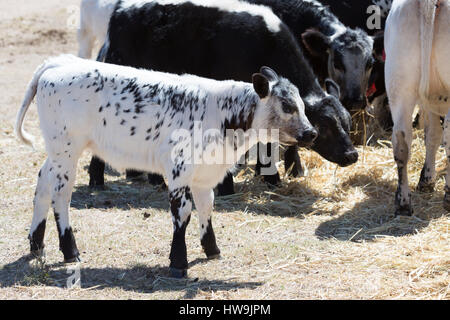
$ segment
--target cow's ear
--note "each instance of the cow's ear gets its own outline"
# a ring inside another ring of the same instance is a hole
[[[301,35],[302,41],[308,52],[314,56],[321,56],[327,53],[330,48],[330,41],[328,37],[319,31],[314,29],[309,29]]]
[[[332,80],[330,79],[326,79],[325,81],[325,85],[327,93],[337,98],[338,99],[340,99],[340,89],[338,85]]]
[[[269,94],[269,80],[263,75],[259,73],[255,73],[257,74],[253,74],[253,86],[255,91],[259,96],[261,99],[266,98]]]

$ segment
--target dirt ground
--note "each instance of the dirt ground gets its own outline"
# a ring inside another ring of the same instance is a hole
[[[433,195],[413,192],[414,217],[394,217],[393,197],[396,186],[396,170],[389,141],[378,141],[375,147],[358,148],[361,156],[358,163],[348,168],[339,168],[309,151],[300,151],[308,176],[298,179],[284,179],[282,188],[269,190],[259,179],[253,179],[251,167],[238,174],[237,195],[216,200],[213,222],[222,256],[220,260],[207,261],[201,249],[195,211],[187,233],[189,277],[183,280],[168,279],[168,261],[172,230],[166,194],[143,183],[130,183],[121,175],[107,174],[107,191],[93,192],[86,187],[88,180],[86,169],[90,156],[87,151],[80,161],[71,206],[71,219],[83,263],[64,266],[58,247],[56,227],[51,212],[47,224],[45,260],[30,260],[27,236],[31,221],[33,196],[38,172],[46,157],[41,138],[35,151],[20,144],[13,136],[13,125],[27,85],[36,67],[48,56],[77,52],[75,20],[78,0],[56,1],[0,0],[0,167],[0,299],[325,299],[450,299],[450,218],[442,208],[445,162],[444,150],[440,149],[437,158],[438,177],[437,190]],[[410,168],[411,188],[417,184],[424,158],[424,150],[421,133],[416,131]],[[26,121],[27,130],[40,137],[36,108],[33,103]],[[67,282],[77,270],[81,271],[81,288],[67,288]]]

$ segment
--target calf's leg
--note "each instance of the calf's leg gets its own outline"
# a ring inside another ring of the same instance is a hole
[[[90,178],[89,182],[89,186],[92,187],[100,187],[104,186],[104,180],[105,162],[99,158],[95,156],[93,156],[88,170]]]
[[[80,58],[89,59],[91,58],[92,51],[95,41],[95,40],[91,33],[83,24],[83,22],[80,23],[82,24],[80,27],[77,35],[79,46],[79,50],[78,55]]]
[[[222,183],[218,184],[217,188],[218,190],[218,196],[224,196],[231,195],[235,193],[234,188],[233,175],[231,172],[227,172],[227,174],[224,179]]]
[[[73,262],[80,261],[79,253],[73,233],[72,229],[69,222],[69,209],[74,182],[75,182],[78,154],[74,154],[72,150],[62,156],[57,156],[53,158],[51,163],[54,173],[52,176],[53,181],[51,185],[52,189],[52,204],[59,237],[59,246],[64,256],[64,262],[68,263]]]
[[[220,257],[220,251],[216,244],[216,240],[211,221],[211,215],[213,207],[214,198],[214,194],[213,190],[205,189],[193,188],[192,192],[194,200],[199,216],[200,238],[202,247],[208,259],[214,259]]]
[[[33,216],[29,234],[30,248],[32,255],[40,255],[43,253],[44,245],[44,237],[48,212],[51,202],[51,194],[50,177],[52,173],[50,169],[51,168],[49,159],[47,159],[39,172],[37,186],[35,191]]]
[[[296,146],[291,146],[286,148],[285,155],[285,169],[286,171],[290,170],[289,175],[293,177],[299,177],[304,176],[304,172],[302,167],[300,158],[298,152],[298,147]]]
[[[437,150],[441,142],[443,129],[442,129],[440,121],[440,116],[434,114],[430,112],[424,112],[425,122],[425,136],[426,154],[426,158],[424,166],[421,172],[420,180],[418,184],[417,189],[422,192],[432,192],[434,191],[436,175],[435,165],[436,155]]]
[[[265,146],[258,142],[257,151],[257,163],[255,169],[257,175],[264,175],[264,181],[270,185],[280,185],[281,181],[279,174],[277,170],[276,165],[272,156],[273,152],[277,152],[277,145],[269,143]]]
[[[187,226],[190,221],[192,206],[192,199],[191,192],[188,186],[173,187],[169,185],[169,198],[174,230],[170,254],[170,273],[172,277],[179,278],[186,277],[187,275],[188,264],[187,257],[187,250],[185,240],[185,234]]]

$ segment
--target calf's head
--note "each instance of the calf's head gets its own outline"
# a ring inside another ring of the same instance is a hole
[[[358,154],[353,145],[349,135],[351,127],[351,117],[349,113],[338,100],[339,94],[339,87],[331,80],[327,79],[325,82],[328,94],[321,96],[310,96],[305,98],[306,110],[306,114],[318,132],[318,136],[311,149],[320,154],[324,158],[341,166],[348,166],[354,163],[358,160]]]
[[[300,96],[298,88],[292,84],[289,80],[278,76],[276,72],[267,67],[262,67],[259,73],[253,74],[253,88],[260,98],[260,105],[257,109],[254,120],[254,129],[278,129],[280,142],[286,145],[310,146],[317,137],[317,132],[311,124],[305,114],[305,106],[303,101]]]
[[[321,66],[314,65],[315,70],[326,67],[325,73],[339,85],[340,89],[340,99],[343,105],[349,110],[357,110],[367,108],[366,90],[367,92],[369,78],[374,61],[372,53],[373,45],[373,39],[367,35],[364,31],[359,29],[354,30],[346,28],[346,31],[335,36],[327,36],[319,31],[312,29],[308,30],[302,34],[302,41],[309,54],[316,58],[317,63],[321,64]]]

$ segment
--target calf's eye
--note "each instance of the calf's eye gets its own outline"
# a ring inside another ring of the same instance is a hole
[[[284,102],[282,104],[282,108],[283,112],[290,114],[292,114],[296,111],[296,107],[288,103]]]

